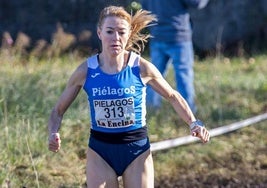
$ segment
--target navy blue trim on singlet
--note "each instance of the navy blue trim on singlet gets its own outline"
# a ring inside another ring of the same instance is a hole
[[[135,130],[134,130],[126,132],[116,133],[108,133],[96,131],[92,129],[91,130],[91,136],[96,139],[105,142],[115,144],[119,144],[128,143],[140,140],[146,138],[147,138],[148,135],[146,126],[143,127]]]

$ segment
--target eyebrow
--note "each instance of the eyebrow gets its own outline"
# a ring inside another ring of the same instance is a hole
[[[109,26],[105,28],[115,30],[117,28],[110,27]],[[127,30],[127,28],[118,28],[120,30]]]

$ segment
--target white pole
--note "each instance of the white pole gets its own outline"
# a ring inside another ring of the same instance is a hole
[[[249,125],[254,124],[258,122],[263,121],[267,119],[267,113],[266,113],[246,119],[239,122],[234,123],[224,126],[216,128],[213,129],[208,132],[210,132],[210,136],[213,137],[220,135],[237,130],[238,129],[245,127]],[[151,150],[154,151],[162,150],[174,147],[181,145],[183,145],[194,142],[198,141],[199,139],[190,135],[191,136],[186,136],[178,138],[162,141],[157,142],[155,143],[151,143]]]

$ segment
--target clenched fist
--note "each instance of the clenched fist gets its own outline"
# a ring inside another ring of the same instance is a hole
[[[195,126],[190,130],[191,132],[191,134],[192,136],[200,138],[203,143],[207,143],[208,142],[210,138],[210,134],[208,130],[205,127],[201,126]]]
[[[60,150],[61,144],[60,134],[58,133],[54,133],[50,134],[48,141],[49,142],[48,145],[49,150],[54,152],[58,152]]]

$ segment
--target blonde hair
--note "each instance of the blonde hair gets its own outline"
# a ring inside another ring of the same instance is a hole
[[[145,28],[149,26],[153,21],[157,21],[156,16],[151,14],[151,12],[144,10],[138,10],[134,15],[130,15],[123,7],[113,6],[108,6],[101,11],[98,22],[98,26],[100,29],[102,25],[105,18],[112,16],[115,16],[123,19],[127,21],[131,27],[131,29],[130,27],[131,33],[128,42],[126,46],[126,50],[132,50],[138,53],[140,53],[143,49],[144,51],[145,44],[150,36],[149,34],[142,34],[141,31]]]

